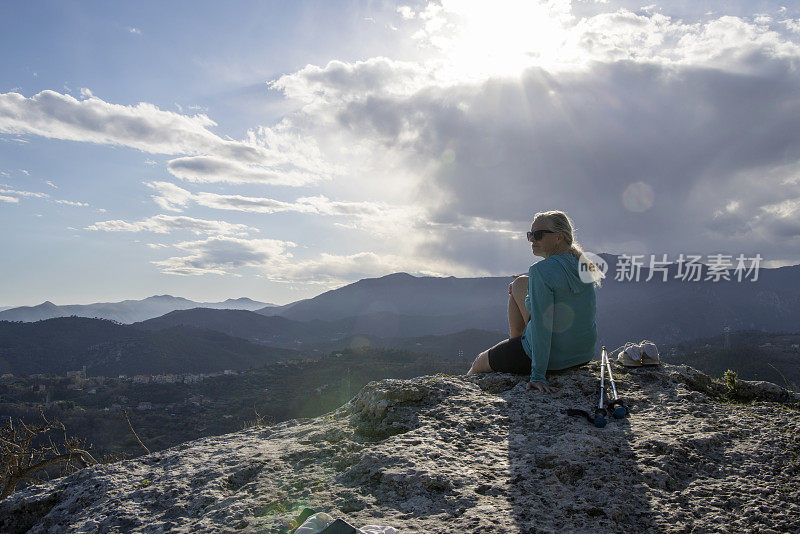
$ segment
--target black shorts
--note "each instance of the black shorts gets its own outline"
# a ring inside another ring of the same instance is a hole
[[[521,336],[505,340],[490,348],[488,354],[488,360],[492,371],[497,372],[530,375],[531,371],[531,358],[529,358],[524,350],[521,340]]]

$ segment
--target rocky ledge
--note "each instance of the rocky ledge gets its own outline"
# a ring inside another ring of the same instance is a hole
[[[0,502],[0,532],[277,532],[305,506],[357,524],[390,525],[402,532],[731,532],[800,532],[800,398],[771,383],[739,382],[735,392],[688,366],[627,369],[615,366],[618,390],[626,399],[632,414],[598,429],[582,418],[565,415],[568,408],[591,409],[596,401],[598,362],[550,376],[558,391],[550,396],[525,389],[525,377],[502,374],[467,376],[427,376],[406,380],[383,380],[369,383],[349,402],[330,414],[193,441],[136,459],[93,467],[19,492]]]

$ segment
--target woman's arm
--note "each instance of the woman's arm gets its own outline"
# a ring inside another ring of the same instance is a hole
[[[529,330],[532,334],[529,340],[532,354],[532,364],[530,381],[547,383],[545,375],[549,362],[553,328],[554,311],[554,298],[553,291],[546,283],[543,275],[536,263],[529,269],[528,292],[526,299],[526,305],[531,313],[531,320],[529,324]]]
[[[532,314],[531,294],[530,287],[530,279],[529,277],[528,291],[526,292],[525,301],[524,303],[527,310],[529,314]]]

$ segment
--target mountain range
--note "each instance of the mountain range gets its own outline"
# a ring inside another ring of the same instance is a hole
[[[106,319],[124,323],[130,323],[156,317],[175,310],[199,307],[215,309],[238,309],[247,310],[266,309],[275,305],[256,301],[245,297],[234,299],[228,299],[223,302],[207,302],[203,303],[195,302],[185,298],[168,295],[156,295],[139,300],[126,300],[119,302],[107,302],[82,305],[57,305],[49,301],[35,306],[10,307],[0,307],[0,320],[29,322],[52,318],[74,316]]]
[[[666,281],[655,268],[650,281],[650,268],[640,268],[639,276],[623,277],[624,257],[600,254],[609,267],[601,287],[596,289],[599,344],[615,347],[631,340],[650,339],[659,343],[676,343],[684,340],[721,334],[726,326],[733,330],[796,331],[800,322],[800,265],[775,268],[763,268],[739,281],[731,270],[727,279],[716,276],[714,268],[703,264],[688,278],[675,263],[666,266]],[[256,311],[261,314],[305,321],[316,320],[333,320],[350,316],[351,333],[376,335],[382,337],[404,337],[447,334],[469,329],[477,329],[507,333],[507,288],[512,278],[499,277],[470,279],[418,277],[400,273],[374,279],[366,279],[303,301]]]
[[[151,297],[143,300],[57,308],[53,313],[104,313],[117,322],[125,317],[135,329],[155,331],[180,325],[212,330],[263,345],[307,351],[310,346],[319,350],[361,342],[354,337],[365,336],[386,346],[405,345],[409,339],[427,336],[454,335],[469,330],[498,333],[498,341],[508,334],[507,309],[509,277],[461,278],[416,277],[405,273],[397,273],[383,277],[367,279],[306,299],[281,306],[265,305],[246,299],[208,305],[170,296]],[[800,265],[772,269],[762,268],[739,282],[731,272],[728,280],[716,277],[710,265],[700,264],[694,282],[680,278],[677,264],[667,265],[665,282],[655,270],[651,280],[649,268],[642,267],[638,278],[620,276],[623,257],[600,254],[609,267],[601,287],[596,289],[597,305],[598,344],[613,348],[629,341],[652,340],[658,343],[675,343],[696,338],[720,335],[727,326],[733,331],[743,330],[795,332],[800,324]],[[0,319],[36,321],[47,306],[42,305],[31,308],[17,308],[0,313]],[[463,350],[471,351],[474,346],[463,343]]]
[[[106,320],[77,317],[61,317],[29,323],[0,321],[0,374],[28,375],[36,373],[65,375],[67,371],[79,370],[85,365],[87,375],[116,377],[120,374],[208,373],[230,369],[242,370],[276,361],[297,357],[297,352],[281,348],[263,346],[216,331],[183,325],[174,326],[157,331],[148,331]]]

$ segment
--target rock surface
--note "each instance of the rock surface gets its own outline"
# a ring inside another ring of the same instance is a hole
[[[305,506],[357,524],[391,525],[403,532],[730,532],[800,532],[800,404],[798,396],[770,383],[740,383],[749,403],[721,402],[723,386],[690,367],[665,365],[656,368],[614,369],[619,392],[627,399],[632,415],[599,428],[565,413],[566,408],[592,409],[596,399],[598,361],[587,366],[551,375],[549,382],[559,390],[551,395],[525,390],[526,377],[503,374],[422,377],[406,380],[383,380],[369,383],[348,403],[332,413],[195,441],[135,459],[93,467],[15,494],[0,503],[0,532],[275,532]]]

